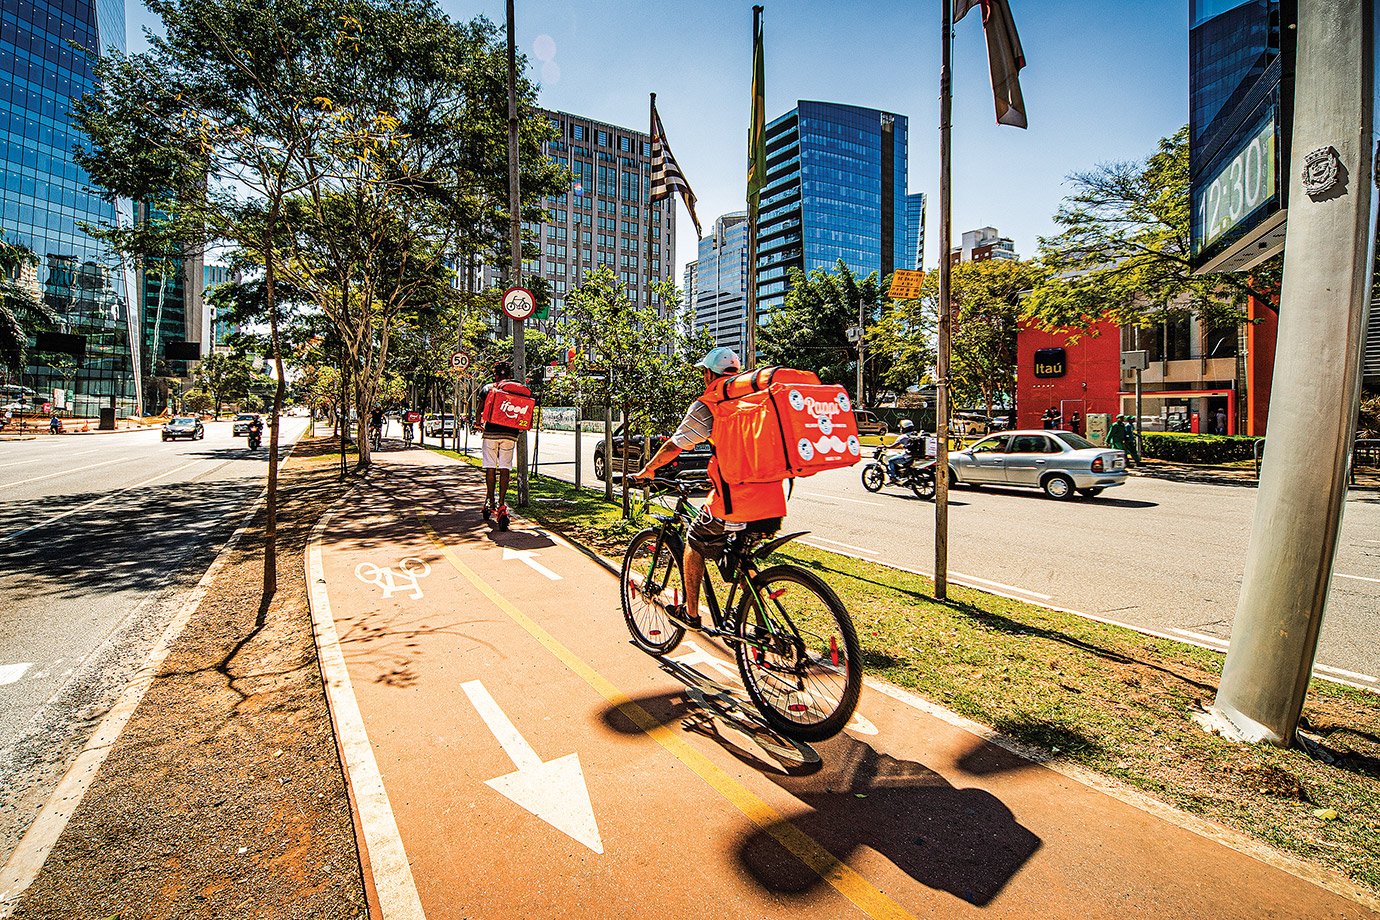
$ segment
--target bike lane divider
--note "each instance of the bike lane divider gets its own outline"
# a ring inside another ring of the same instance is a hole
[[[495,534],[480,522],[474,471],[456,466],[424,470],[435,490],[417,497],[416,538],[403,553],[429,562],[428,597],[444,588],[451,608],[485,624],[487,647],[451,678],[454,689],[478,679],[541,762],[578,755],[604,854],[527,814],[494,811],[491,801],[462,814],[449,872],[472,872],[493,854],[472,842],[475,821],[522,841],[522,861],[493,869],[508,879],[471,916],[584,911],[558,900],[573,889],[599,902],[601,916],[630,916],[656,909],[691,915],[780,916],[853,913],[840,895],[871,916],[1256,917],[1273,909],[1278,916],[1373,917],[1353,887],[1241,837],[1075,769],[1021,755],[993,733],[893,687],[871,681],[859,708],[867,719],[837,738],[809,747],[778,738],[755,722],[726,649],[692,634],[662,663],[630,646],[619,608],[617,579],[565,541],[514,519],[514,532]],[[470,789],[521,768],[461,690],[440,708],[460,712],[482,765],[447,786]],[[504,550],[530,553],[561,580],[554,582]]]
[[[848,896],[871,917],[911,916],[864,879],[782,820],[780,809],[792,805],[790,796],[771,786],[772,804],[742,786],[735,758],[709,741],[710,757],[569,650],[535,619],[594,634],[636,664],[634,696],[669,699],[684,689],[628,644],[620,613],[591,594],[607,577],[582,555],[536,530],[491,531],[479,519],[477,502],[461,513],[417,518],[385,492],[357,491],[348,511],[337,508],[316,549],[343,665],[377,774],[376,806],[394,826],[392,852],[406,854],[401,866],[375,854],[375,842],[364,832],[380,903],[387,888],[411,887],[426,917],[541,916],[643,917],[651,909],[695,917],[712,914],[776,916],[819,910],[849,914]],[[755,825],[773,832],[772,861],[810,859],[810,874],[830,879],[796,906],[743,871],[737,843]],[[560,579],[554,582],[503,548],[531,555]],[[358,811],[363,818],[367,804],[350,765]]]

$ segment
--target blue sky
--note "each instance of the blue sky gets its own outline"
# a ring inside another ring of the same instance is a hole
[[[954,81],[954,233],[990,224],[1012,237],[1021,256],[1034,255],[1038,236],[1053,233],[1052,215],[1066,191],[1065,176],[1104,161],[1140,158],[1187,120],[1187,3],[1183,0],[1010,0],[1028,63],[1021,76],[1030,130],[996,126],[980,18],[975,11],[956,27]],[[646,131],[649,92],[657,92],[660,114],[678,161],[699,198],[698,213],[706,227],[721,213],[743,209],[751,72],[751,1],[740,0],[516,0],[517,40],[541,85],[543,105]],[[892,110],[910,119],[909,190],[930,193],[926,265],[937,263],[939,0],[764,0],[767,116],[772,119],[806,98]],[[480,13],[501,24],[504,0],[438,0],[451,16],[467,19]],[[675,276],[694,255],[693,227],[682,219]],[[131,49],[142,46],[136,34],[149,13],[131,1]]]

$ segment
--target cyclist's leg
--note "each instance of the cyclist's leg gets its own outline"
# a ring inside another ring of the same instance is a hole
[[[741,529],[742,525],[734,525],[712,516],[706,508],[692,522],[688,530],[683,565],[686,598],[684,620],[691,625],[697,627],[702,624],[699,612],[699,600],[706,567],[706,558],[718,558],[722,555],[730,530]]]

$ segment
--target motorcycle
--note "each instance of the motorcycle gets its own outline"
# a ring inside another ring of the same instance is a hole
[[[262,436],[259,432],[253,431],[251,430],[248,434],[248,450],[256,450],[260,448]]]
[[[874,453],[873,459],[864,466],[861,473],[863,486],[870,492],[879,492],[890,480],[895,484],[912,489],[917,498],[931,502],[936,495],[935,461],[914,461],[910,464],[901,468],[899,479],[891,480],[890,473],[884,458],[887,448],[880,445]]]

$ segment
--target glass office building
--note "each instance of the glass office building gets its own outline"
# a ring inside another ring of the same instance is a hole
[[[73,392],[75,414],[95,416],[100,408],[113,405],[121,416],[134,411],[138,392],[138,358],[129,345],[139,337],[138,311],[130,311],[128,295],[134,283],[121,261],[80,229],[79,224],[130,224],[130,210],[106,203],[88,189],[89,179],[72,160],[72,148],[80,140],[68,116],[72,99],[91,88],[93,77],[90,61],[70,44],[92,49],[125,48],[125,14],[122,0],[9,0],[0,7],[0,160],[5,172],[0,224],[8,241],[25,244],[39,257],[37,285],[59,320],[57,331],[81,337],[70,352],[32,352],[21,383],[34,391],[34,402],[45,402],[55,388]]]
[[[906,264],[898,264],[897,268],[923,270],[923,264],[925,240],[925,213],[927,198],[926,193],[915,193],[907,196],[907,213]]]
[[[832,269],[840,258],[860,277],[877,270],[883,277],[899,267],[912,267],[915,255],[908,250],[907,142],[908,124],[906,116],[845,104],[800,101],[796,108],[772,121],[766,130],[767,176],[761,199],[757,253],[759,318],[783,302],[790,269]]]
[[[692,303],[695,329],[707,329],[714,337],[716,345],[731,348],[741,356],[746,333],[747,212],[734,212],[720,217],[715,223],[713,232],[700,240],[696,265]]]

